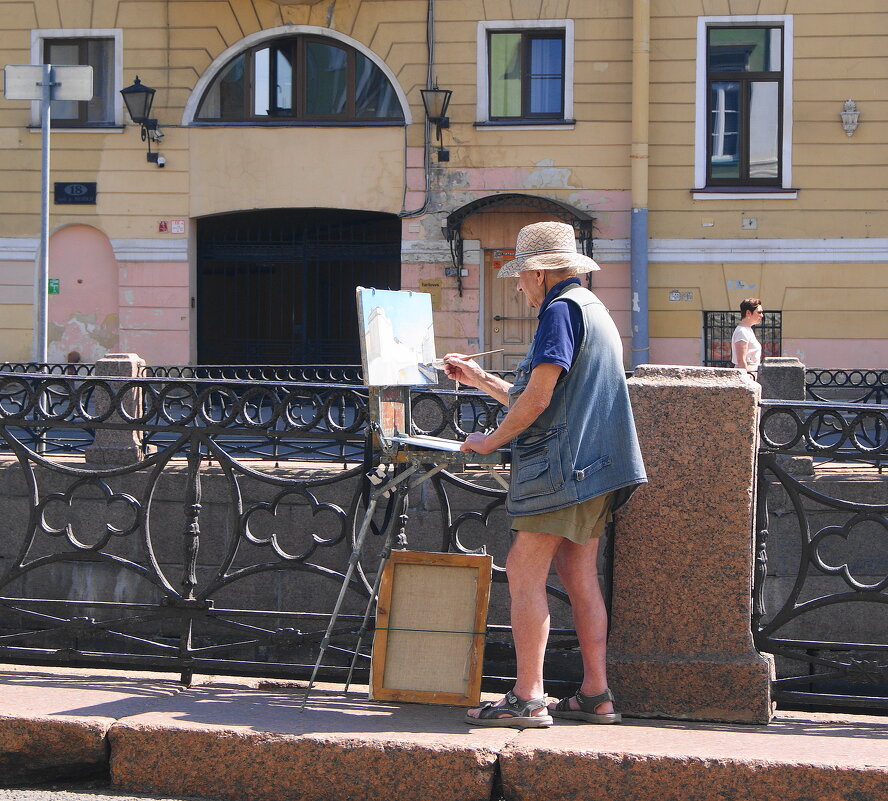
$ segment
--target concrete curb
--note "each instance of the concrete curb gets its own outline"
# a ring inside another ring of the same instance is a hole
[[[122,791],[204,796],[233,801],[352,799],[359,801],[396,798],[400,801],[485,801],[502,795],[508,800],[704,801],[722,797],[738,801],[777,797],[784,801],[881,801],[888,796],[888,718],[826,714],[782,713],[769,725],[737,725],[630,719],[620,726],[592,726],[562,721],[545,730],[481,729],[464,725],[462,709],[370,701],[364,693],[345,693],[329,687],[312,694],[305,712],[301,712],[302,689],[287,683],[204,679],[202,685],[185,688],[159,674],[117,674],[0,667],[0,785],[76,776],[109,768],[114,787]]]
[[[107,735],[114,719],[96,718],[73,718],[61,720],[50,717],[18,717],[3,715],[0,720],[0,785],[24,784],[74,776],[87,776],[100,773],[107,769],[109,758]]]

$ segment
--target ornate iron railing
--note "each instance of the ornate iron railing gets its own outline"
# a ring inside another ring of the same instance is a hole
[[[0,441],[10,455],[0,460],[0,514],[0,660],[10,662],[131,667],[179,672],[186,681],[195,672],[308,677],[353,549],[357,527],[365,509],[376,460],[363,435],[367,403],[360,387],[328,384],[323,398],[316,385],[207,379],[125,379],[32,375],[19,372],[0,375]],[[508,543],[502,491],[492,480],[444,472],[429,479],[428,490],[407,509],[384,503],[374,519],[370,545],[363,550],[320,678],[342,679],[350,663],[373,576],[379,566],[382,546],[397,526],[400,539],[416,549],[470,552],[486,547],[496,561],[494,590],[505,608],[503,560]],[[350,466],[309,470],[303,465],[243,460],[230,444],[240,438],[359,443],[360,457]],[[111,452],[127,451],[131,464],[89,463],[73,455],[40,453],[28,431],[62,425],[92,436],[92,447]],[[514,679],[507,628],[493,616],[485,673],[488,687]],[[442,415],[427,424],[430,431],[465,425],[463,394],[440,395],[429,400]],[[577,681],[578,660],[565,658],[556,667],[555,681]],[[553,659],[576,643],[573,631],[556,627]],[[333,398],[342,399],[350,413],[346,425],[330,413]],[[370,654],[359,653],[357,680],[366,680]],[[474,406],[479,426],[496,414],[490,406]],[[550,594],[566,609],[564,593],[551,587]]]
[[[806,368],[805,375],[807,396],[816,401],[867,404],[883,404],[888,402],[888,370],[878,369],[838,369]]]
[[[269,381],[288,381],[363,385],[363,369],[361,365],[146,365],[141,372],[146,377],[227,379]],[[493,371],[489,372],[508,379],[515,376],[515,371]]]
[[[9,363],[0,363],[0,372],[39,373],[57,375],[78,375],[82,376],[93,375],[95,367],[94,363],[49,363],[27,362],[13,362]]]
[[[771,451],[787,454],[810,456],[820,460],[867,463],[880,467],[888,458],[888,405],[812,401],[808,402],[770,400],[763,401],[760,430],[762,446]]]
[[[363,385],[363,373],[361,365],[148,365],[142,369],[142,375],[146,377],[181,379],[230,379],[244,381],[300,382],[331,384]]]
[[[147,424],[157,422],[158,416],[171,419],[187,418],[195,404],[204,404],[206,414],[220,421],[230,414],[231,405],[243,404],[251,416],[255,436],[240,431],[236,437],[220,435],[216,444],[236,457],[266,460],[310,460],[352,464],[361,460],[366,430],[367,389],[362,384],[359,366],[238,367],[176,367],[148,367],[145,372],[164,373],[164,379],[147,378],[139,384],[146,410],[139,418]],[[86,419],[101,423],[104,418],[95,411],[121,379],[67,377],[65,373],[24,370],[0,374],[0,401],[14,404],[16,396],[29,399],[18,418],[23,424],[18,432],[23,442],[41,453],[82,454],[92,445],[94,426],[71,425],[71,410],[76,406]],[[413,391],[414,420],[420,433],[464,438],[468,433],[492,426],[501,410],[497,403],[478,391],[422,389]],[[143,452],[165,444],[170,435],[168,427],[135,426]],[[287,385],[290,393],[286,415],[277,410],[279,388]],[[320,382],[312,379],[342,377],[343,383]],[[312,380],[294,381],[281,377],[289,375]],[[0,453],[9,451],[0,442]],[[241,378],[225,378],[227,372]],[[279,376],[266,381],[261,376]]]
[[[210,425],[234,419],[238,414],[245,428],[230,439],[221,431],[217,444],[242,457],[277,460],[295,458],[352,463],[360,460],[366,413],[366,393],[354,385],[213,381],[209,379],[170,380],[53,376],[28,373],[0,373],[0,401],[7,411],[17,411],[8,421],[20,424],[18,434],[22,441],[43,453],[83,454],[92,446],[95,428],[129,427],[136,432],[142,452],[167,445],[172,437],[170,425],[180,424]],[[126,385],[140,396],[141,410],[121,421],[113,418],[108,402]]]
[[[297,432],[280,427],[250,437],[245,435],[217,440],[220,447],[241,458],[284,460],[303,459],[351,464],[362,459],[362,445],[365,435],[366,394],[360,365],[175,365],[144,367],[143,376],[179,380],[164,402],[170,405],[191,403],[208,381],[241,381],[242,385],[230,384],[228,393],[248,393],[249,403],[260,418],[274,414],[271,396],[254,391],[258,385],[302,384],[302,424]],[[414,420],[420,433],[464,438],[469,432],[489,427],[499,414],[499,405],[481,392],[463,389],[418,388],[413,392]],[[41,383],[40,400],[49,413],[41,414],[35,405],[30,408],[29,425],[18,432],[26,444],[43,453],[82,454],[92,443],[92,428],[71,428],[63,417],[50,411],[65,404],[68,392],[64,384]],[[93,377],[94,364],[71,364],[8,363],[8,373],[25,373],[35,383],[40,375]],[[78,402],[90,413],[97,383],[78,384]],[[156,432],[140,429],[141,445],[147,451],[168,436],[166,429]],[[209,402],[221,414],[221,396],[211,395]],[[330,433],[330,437],[308,438],[302,435],[309,431]],[[146,398],[151,399],[150,383]],[[507,379],[513,373],[501,372]]]
[[[758,650],[776,655],[779,664],[774,697],[784,703],[888,708],[888,627],[888,504],[858,502],[829,495],[824,477],[801,480],[799,462],[813,454],[853,454],[854,459],[879,463],[887,447],[885,420],[888,407],[767,401],[762,403],[757,504],[757,539],[754,593],[753,633]]]

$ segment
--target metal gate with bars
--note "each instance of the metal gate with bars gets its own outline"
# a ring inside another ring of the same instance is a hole
[[[360,361],[354,291],[358,285],[400,289],[400,222],[395,215],[368,212],[315,209],[283,209],[229,214],[198,221],[197,270],[197,326],[198,362],[205,364],[353,364]]]
[[[731,338],[734,330],[741,319],[739,311],[703,311],[704,357],[703,364],[709,367],[729,367],[733,365],[732,359]],[[781,355],[782,343],[782,312],[765,310],[761,323],[756,326],[755,333],[762,346],[762,358]]]

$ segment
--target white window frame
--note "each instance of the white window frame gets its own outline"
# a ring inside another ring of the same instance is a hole
[[[476,123],[518,130],[561,129],[574,127],[574,25],[571,19],[548,20],[479,21],[477,25],[477,47],[476,80],[477,90]],[[489,82],[489,32],[503,32],[511,30],[561,30],[564,34],[564,122],[552,121],[544,121],[537,123],[523,121],[518,124],[498,120],[490,121],[489,110],[490,87]]]
[[[114,86],[112,103],[113,113],[113,120],[111,124],[123,128],[124,124],[123,109],[123,101],[120,91],[123,87],[123,29],[36,29],[31,31],[31,64],[43,65],[44,41],[49,39],[100,38],[113,39],[113,52]],[[107,124],[92,126],[88,124],[81,126],[61,126],[53,128],[53,133],[71,131],[98,131],[106,133],[110,132]],[[31,107],[31,126],[40,128],[40,101],[33,101]]]
[[[706,188],[707,164],[707,120],[706,116],[707,100],[707,31],[710,26],[726,26],[751,27],[778,24],[783,26],[783,111],[781,152],[782,190],[792,189],[793,43],[793,15],[753,15],[749,16],[703,16],[697,18],[696,91],[694,185],[697,190]],[[694,200],[729,199],[744,199],[751,195],[764,199],[796,199],[797,192],[775,192],[771,187],[750,187],[741,193],[710,191],[693,193]]]

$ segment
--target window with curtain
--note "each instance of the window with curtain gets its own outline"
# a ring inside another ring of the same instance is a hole
[[[564,116],[565,52],[564,32],[551,30],[535,31],[491,31],[488,35],[490,120],[562,120]]]
[[[292,122],[348,123],[353,122],[403,122],[404,116],[395,88],[381,69],[363,54],[339,41],[313,36],[291,36],[264,43],[237,55],[220,70],[204,94],[195,117],[197,122]]]
[[[73,127],[113,125],[115,121],[114,40],[110,38],[82,38],[56,38],[43,40],[43,55],[44,63],[56,65],[68,65],[91,66],[93,70],[93,99],[86,101],[52,101],[51,106],[51,118],[53,127]]]
[[[714,186],[780,186],[782,181],[783,55],[783,28],[774,26],[738,27],[708,27],[707,37],[707,184]]]

